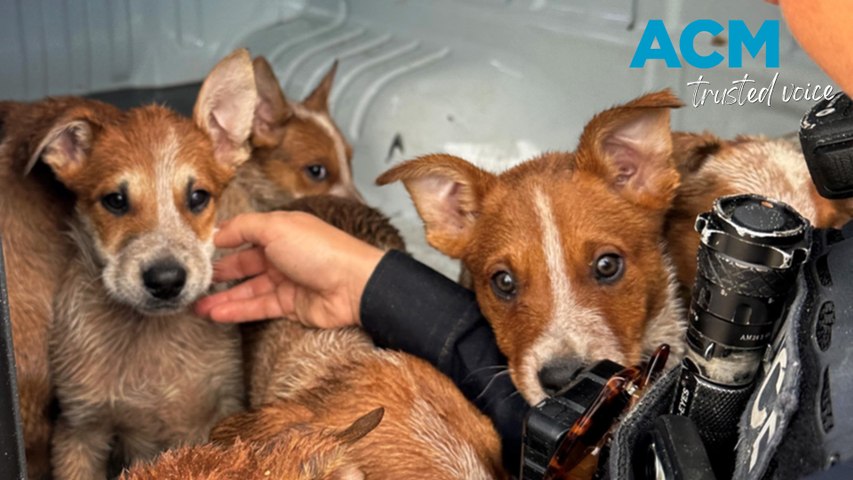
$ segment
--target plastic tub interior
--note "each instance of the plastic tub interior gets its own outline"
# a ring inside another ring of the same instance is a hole
[[[637,70],[628,67],[648,19],[663,19],[676,43],[683,26],[697,18],[712,18],[724,25],[730,19],[744,19],[754,32],[764,19],[779,19],[779,9],[760,0],[719,0],[712,2],[673,0],[241,0],[18,0],[0,2],[0,98],[35,99],[48,95],[85,94],[125,89],[161,88],[198,82],[218,60],[239,45],[269,58],[289,97],[301,99],[336,58],[340,63],[331,99],[332,114],[354,147],[353,176],[367,200],[392,217],[416,257],[455,279],[459,265],[426,245],[420,221],[402,185],[375,187],[374,179],[394,163],[433,151],[456,154],[496,172],[545,150],[573,150],[583,125],[595,112],[648,91],[670,87],[688,102],[693,94],[685,84],[702,76],[719,89],[746,74],[763,87],[778,73],[781,84],[830,83],[782,27],[780,69],[764,69],[764,61],[745,58],[743,69],[666,68],[659,60]],[[794,131],[809,102],[778,103],[767,105],[686,107],[673,114],[673,129],[709,130],[725,136],[749,133],[776,135]],[[696,37],[697,51],[726,50],[726,31],[713,43],[709,35]],[[174,90],[178,104],[192,105],[194,90]]]

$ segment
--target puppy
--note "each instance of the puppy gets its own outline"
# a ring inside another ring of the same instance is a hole
[[[853,216],[853,203],[849,200],[828,200],[819,195],[811,179],[800,146],[786,139],[771,139],[755,136],[741,136],[731,140],[724,140],[708,133],[697,134],[680,132],[673,134],[675,162],[682,178],[672,209],[668,215],[666,232],[680,281],[687,296],[694,283],[696,268],[696,256],[700,240],[694,229],[696,216],[711,209],[716,198],[726,195],[754,193],[785,202],[819,228],[840,227]]]
[[[189,446],[166,452],[151,464],[139,463],[121,476],[122,480],[139,480],[155,478],[164,478],[195,480],[266,480],[271,478],[282,480],[363,480],[364,474],[355,464],[351,451],[353,445],[379,425],[383,413],[382,409],[377,409],[358,419],[345,429],[335,430],[321,428],[314,424],[281,425],[277,424],[268,425],[269,437],[262,443],[245,443],[238,440],[227,446],[212,444]]]
[[[644,96],[596,115],[585,127],[575,153],[545,153],[498,175],[486,172],[460,158],[443,154],[429,155],[398,165],[377,178],[378,185],[402,180],[424,222],[428,242],[444,254],[459,259],[470,272],[479,305],[493,327],[499,347],[508,359],[511,378],[529,403],[535,404],[570,381],[578,370],[592,361],[607,358],[627,365],[639,361],[662,343],[670,343],[674,359],[683,354],[684,310],[678,296],[673,266],[664,243],[664,219],[679,186],[679,176],[671,156],[670,109],[682,105],[668,90]]]
[[[337,64],[333,65],[310,95],[300,104],[286,99],[272,68],[265,58],[258,56],[253,62],[259,101],[253,123],[251,140],[252,150],[251,161],[241,166],[224,199],[220,215],[223,220],[242,212],[271,210],[303,196],[327,194],[363,201],[362,197],[354,185],[351,165],[352,149],[330,116],[328,105],[328,97],[332,87]]]
[[[369,243],[383,250],[395,249],[401,251],[406,251],[406,247],[398,229],[391,224],[389,219],[380,212],[355,200],[327,195],[308,196],[296,200],[281,208],[282,210],[299,211],[308,213],[322,219],[333,226]]]
[[[219,63],[206,79],[199,94],[192,122],[160,106],[141,107],[109,118],[66,117],[49,131],[32,159],[44,162],[77,198],[69,235],[76,249],[63,275],[55,302],[55,320],[51,328],[49,351],[61,412],[53,437],[53,472],[56,479],[106,479],[111,457],[123,463],[150,458],[167,447],[206,440],[210,428],[221,418],[242,408],[242,383],[239,336],[236,328],[212,324],[189,313],[188,305],[209,289],[212,275],[213,234],[218,199],[239,165],[249,158],[249,138],[257,97],[250,57],[246,50],[238,50]]]
[[[56,126],[78,120],[98,124],[111,124],[121,115],[117,109],[104,104],[69,97],[50,99],[37,103],[0,102],[0,218],[0,226],[5,254],[15,359],[29,478],[42,478],[50,473],[49,446],[52,427],[51,412],[52,386],[48,360],[48,330],[53,314],[52,302],[64,269],[73,249],[63,233],[73,210],[73,195],[58,182],[47,166],[37,162],[42,141]]]
[[[385,413],[382,423],[369,435],[350,447],[351,458],[366,478],[377,479],[415,478],[460,479],[503,478],[499,439],[490,421],[466,400],[451,381],[424,361],[403,353],[377,349],[361,329],[317,330],[283,319],[256,325],[248,332],[249,400],[251,411],[228,418],[213,430],[211,438],[223,443],[239,438],[251,442],[268,442],[280,425],[308,422],[334,429],[345,427],[353,416],[382,406]],[[395,230],[381,214],[353,200],[308,197],[288,208],[332,214],[323,219],[376,246],[403,245]]]

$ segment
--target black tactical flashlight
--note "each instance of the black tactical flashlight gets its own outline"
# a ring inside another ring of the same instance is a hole
[[[810,223],[785,204],[752,194],[721,197],[715,202],[712,211],[699,215],[695,227],[701,238],[696,279],[690,308],[687,338],[689,348],[683,361],[672,407],[673,413],[687,416],[695,422],[718,478],[730,478],[733,465],[738,422],[750,395],[764,354],[783,318],[788,298],[800,266],[808,256],[811,232]]]

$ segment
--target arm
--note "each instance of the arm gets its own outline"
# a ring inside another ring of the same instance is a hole
[[[823,0],[815,2],[809,2],[794,0],[767,0],[771,3],[779,4],[789,29],[802,47],[821,68],[847,93],[853,93],[853,30],[850,26],[849,17],[851,9],[850,0]]]
[[[215,266],[215,281],[252,278],[227,290],[202,299],[196,305],[196,312],[219,322],[234,322],[286,316],[309,326],[331,328],[362,324],[378,345],[402,350],[425,359],[451,378],[467,398],[489,417],[502,437],[505,464],[510,471],[517,471],[523,419],[529,407],[517,392],[508,375],[495,375],[506,368],[506,360],[499,351],[492,330],[480,312],[473,294],[430,268],[399,252],[386,253],[354,238],[310,215],[294,212],[241,215],[221,226],[214,243],[220,248],[235,248],[248,243],[254,247],[224,257]]]

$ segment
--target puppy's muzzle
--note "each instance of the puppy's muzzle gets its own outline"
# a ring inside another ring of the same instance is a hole
[[[180,295],[186,282],[187,276],[187,271],[178,261],[172,258],[167,258],[156,262],[143,271],[142,276],[144,286],[150,295],[159,300],[172,300]]]

